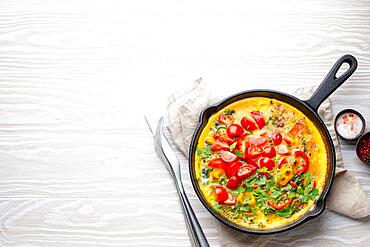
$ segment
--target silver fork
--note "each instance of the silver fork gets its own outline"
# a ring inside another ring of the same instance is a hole
[[[166,167],[175,181],[176,188],[178,192],[180,200],[185,216],[186,221],[190,234],[192,241],[195,246],[207,247],[209,244],[193,210],[184,190],[181,178],[180,163],[176,156],[176,155],[163,132],[163,117],[160,118],[158,122],[156,129],[155,127],[155,123],[149,119],[145,116],[147,122],[154,137],[155,150],[158,156],[166,166]]]

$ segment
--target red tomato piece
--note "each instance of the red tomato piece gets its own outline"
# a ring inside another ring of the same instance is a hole
[[[311,184],[311,188],[310,192],[312,192],[312,189],[313,191],[316,186],[316,181],[313,179],[312,178]]]
[[[228,163],[232,162],[236,160],[237,160],[238,157],[234,154],[228,151],[222,150],[220,150],[220,156],[222,160]]]
[[[218,133],[215,133],[213,136],[214,139],[217,140],[222,136]]]
[[[218,120],[221,124],[225,125],[229,125],[233,123],[234,121],[234,117],[231,115],[226,115],[222,113],[219,117]]]
[[[261,146],[267,143],[268,142],[268,138],[260,137],[254,137],[252,136],[248,138],[248,142],[253,145],[257,146]]]
[[[280,144],[277,148],[277,153],[279,153],[281,155],[288,155],[289,153],[288,147],[286,145],[282,144]]]
[[[287,164],[287,159],[289,158],[285,157],[280,161],[279,166],[279,170],[286,162]]]
[[[224,171],[227,167],[227,164],[220,158],[213,158],[208,164],[209,167],[224,169]]]
[[[249,164],[257,168],[258,168],[258,166],[256,162],[252,159],[248,159],[246,160],[247,164]]]
[[[211,150],[215,152],[215,151],[226,150],[226,151],[229,150],[229,146],[225,143],[223,142],[217,141],[211,146]]]
[[[268,205],[276,210],[280,210],[290,205],[292,201],[292,200],[293,199],[289,198],[285,200],[280,202],[277,204],[276,204],[270,200],[268,201]]]
[[[263,155],[265,157],[272,158],[276,156],[276,152],[275,148],[271,146],[268,146],[264,148],[262,156]]]
[[[237,137],[242,135],[243,134],[243,130],[242,126],[241,126],[238,124],[232,124],[228,126],[226,131],[227,131],[228,136],[233,137]]]
[[[263,117],[260,112],[251,112],[252,117],[253,117],[257,124],[260,130],[261,129],[265,126],[265,121]]]
[[[235,142],[234,138],[232,138],[225,134],[226,135],[220,135],[220,137],[218,139],[219,141],[227,143],[229,145],[233,144]]]
[[[231,178],[233,176],[235,176],[238,170],[243,164],[241,162],[237,161],[233,163],[228,166],[226,170],[226,175]]]
[[[303,120],[301,119],[299,119],[295,124],[293,127],[289,132],[292,136],[296,136],[298,134],[302,131],[303,131],[306,126]]]
[[[269,177],[269,172],[260,172],[262,171],[259,172],[260,174],[265,176],[268,181]]]
[[[235,176],[234,176],[230,177],[230,178],[226,184],[226,187],[230,189],[235,189],[241,184],[241,180],[237,177]]]
[[[253,189],[257,189],[259,186],[257,184],[253,184],[252,187]]]
[[[243,154],[242,158],[245,159],[246,159],[247,149],[248,151],[249,143],[247,141],[247,134],[244,134],[241,136],[236,140],[237,144],[235,149],[234,149],[235,151],[238,150],[242,152]]]
[[[223,186],[219,185],[215,184],[217,185],[214,185],[215,190],[217,198],[219,203],[224,203],[229,197],[229,195],[227,191]]]
[[[250,146],[249,146],[247,151],[246,156],[248,159],[256,158],[262,155],[263,150],[262,148],[258,146],[252,146],[254,145]]]
[[[246,117],[243,117],[241,120],[241,125],[242,125],[244,129],[251,131],[256,130],[258,128],[255,122],[252,120]]]
[[[265,157],[263,158],[261,158],[259,162],[259,165],[262,169],[262,167],[266,167],[269,170],[273,169],[275,167],[275,163],[272,159]]]
[[[234,206],[236,203],[236,196],[234,195],[230,195],[229,193],[229,196],[227,200],[222,203],[222,204],[230,206]]]
[[[293,181],[291,181],[289,182],[291,186],[295,188],[296,186],[297,188],[297,183]]]
[[[247,178],[251,176],[257,169],[257,168],[249,164],[248,164],[241,166],[238,170],[236,176],[240,179],[242,180]]]
[[[287,143],[285,144],[291,145],[291,141],[288,137],[284,135],[283,138],[283,140]]]
[[[307,156],[304,152],[300,151],[296,151],[294,154],[295,158],[300,157],[304,158],[303,159],[303,165],[297,169],[296,173],[298,174],[296,175],[299,175],[307,171],[307,170],[309,166],[309,160]]]
[[[277,132],[273,132],[271,135],[272,140],[274,144],[274,145],[278,145],[281,144],[282,140],[282,136],[281,134]]]

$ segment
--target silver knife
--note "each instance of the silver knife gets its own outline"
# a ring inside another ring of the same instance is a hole
[[[163,117],[160,118],[157,123],[154,118],[150,118],[149,116],[145,115],[145,119],[154,137],[154,143],[156,152],[158,156],[166,166],[174,180],[179,196],[182,207],[185,214],[185,217],[192,241],[195,246],[206,247],[210,246],[192,208],[184,190],[181,178],[180,163],[176,156],[175,152],[170,145],[168,140],[163,132]]]

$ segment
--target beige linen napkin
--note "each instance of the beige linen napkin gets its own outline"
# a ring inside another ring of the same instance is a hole
[[[173,94],[168,100],[167,115],[167,127],[174,142],[187,158],[190,142],[193,134],[197,123],[198,123],[201,110],[211,103],[214,103],[221,99],[214,97],[200,78],[192,83],[182,90]],[[327,208],[347,216],[358,219],[370,215],[370,202],[366,194],[362,189],[360,185],[354,177],[344,169],[342,157],[338,140],[334,130],[332,107],[330,100],[326,100],[319,108],[319,114],[328,128],[334,143],[336,152],[337,164],[336,174],[331,192],[327,201]],[[232,246],[248,244],[248,246],[261,246],[267,243],[271,238],[271,236],[254,236],[243,234],[230,229],[215,221],[216,228],[219,233],[221,246]],[[314,87],[301,88],[292,93],[299,98],[305,99],[313,93]]]

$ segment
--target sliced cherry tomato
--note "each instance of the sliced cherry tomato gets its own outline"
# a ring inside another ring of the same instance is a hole
[[[276,210],[280,210],[290,205],[292,201],[292,198],[289,198],[285,200],[280,202],[277,204],[276,204],[270,200],[268,201],[268,205]]]
[[[262,155],[263,151],[263,149],[261,147],[252,145],[253,146],[249,146],[247,151],[246,156],[249,159],[256,158]]]
[[[231,115],[226,115],[222,113],[219,117],[218,121],[222,124],[227,125],[229,125],[233,123],[234,121],[234,117]]]
[[[264,175],[268,181],[270,175],[269,172],[265,171],[267,172],[260,172],[262,171],[258,172],[262,175]]]
[[[316,181],[313,179],[312,178],[311,184],[311,188],[310,192],[311,192],[315,189],[316,185]]]
[[[220,133],[218,133],[216,132],[213,136],[214,139],[217,140],[221,137]]]
[[[235,176],[234,176],[230,177],[230,178],[226,184],[226,187],[230,189],[235,189],[241,184],[241,180],[237,177]]]
[[[304,152],[300,151],[296,151],[294,154],[295,158],[300,157],[304,158],[303,159],[303,165],[297,169],[296,173],[299,175],[307,171],[307,170],[309,166],[309,160],[307,156]]]
[[[284,134],[283,139],[286,143],[286,144],[291,145],[291,141],[288,137],[287,138]]]
[[[281,144],[282,140],[282,136],[281,134],[277,132],[273,132],[271,135],[272,140],[274,144],[274,145],[278,146],[277,145]]]
[[[260,137],[254,137],[252,136],[248,138],[248,142],[253,145],[257,146],[261,146],[267,143],[268,142],[268,138]]]
[[[238,170],[243,164],[241,162],[237,161],[233,163],[228,166],[226,170],[226,175],[231,178],[231,177],[236,175]]]
[[[263,117],[260,112],[251,112],[252,117],[253,117],[257,124],[260,130],[261,129],[265,126],[265,121]]]
[[[249,164],[257,168],[258,168],[258,166],[256,162],[252,159],[246,159],[247,164]]]
[[[277,148],[277,153],[279,153],[281,155],[288,155],[289,153],[288,147],[284,144],[280,144]]]
[[[241,125],[242,125],[244,129],[251,131],[256,130],[258,128],[255,122],[252,120],[246,117],[243,117],[241,120]]]
[[[295,124],[293,127],[289,132],[292,136],[296,136],[298,134],[302,131],[303,131],[306,126],[303,120],[301,119],[299,119]]]
[[[237,177],[242,180],[247,178],[251,176],[257,169],[257,168],[249,164],[247,164],[242,166],[238,169],[237,173]]]
[[[295,188],[296,186],[297,188],[297,183],[293,181],[291,181],[289,182],[291,186]]]
[[[227,191],[223,186],[219,185],[215,184],[217,185],[214,185],[215,190],[217,197],[219,203],[224,203],[229,197],[229,195]]]
[[[235,142],[234,138],[232,138],[225,134],[226,135],[220,135],[218,139],[219,141],[227,143],[229,145],[233,144]]]
[[[229,150],[229,146],[225,143],[223,142],[217,141],[211,146],[211,150],[215,152],[215,151],[226,150],[226,151]]]
[[[227,167],[227,164],[220,158],[213,158],[213,160],[212,158],[208,164],[209,167],[224,169],[224,171]]]
[[[227,200],[222,203],[222,204],[230,206],[234,206],[236,203],[236,196],[234,195],[229,194],[229,196]]]
[[[289,158],[285,157],[280,161],[279,166],[279,170],[286,162],[287,164],[288,159]]]
[[[228,163],[232,162],[236,160],[237,160],[238,156],[237,156],[234,154],[228,151],[222,150],[220,150],[220,156],[222,160]]]
[[[276,152],[275,148],[271,146],[268,146],[264,148],[262,156],[263,155],[265,157],[272,158],[276,156]]]
[[[235,151],[238,150],[242,152],[243,153],[243,157],[241,158],[246,159],[247,149],[248,151],[249,143],[247,141],[247,137],[248,135],[246,134],[244,134],[241,136],[236,140],[237,144],[235,150]]]
[[[232,124],[228,126],[226,131],[227,131],[228,136],[233,137],[237,137],[242,135],[243,133],[243,127],[238,124]]]
[[[259,165],[262,169],[262,167],[266,167],[269,170],[273,169],[275,166],[275,162],[273,160],[266,157],[262,158],[261,158],[259,162]]]

